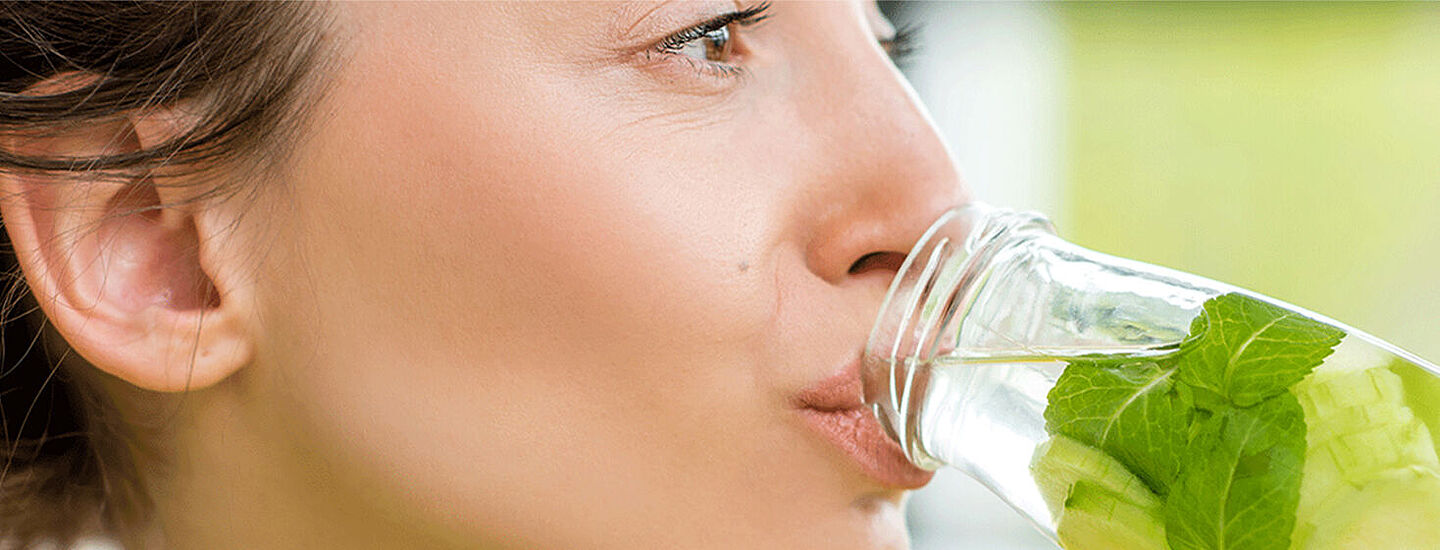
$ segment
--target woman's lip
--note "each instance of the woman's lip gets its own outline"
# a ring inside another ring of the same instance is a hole
[[[860,358],[856,357],[837,372],[803,389],[795,395],[795,402],[798,407],[830,412],[864,408],[860,372]]]
[[[917,489],[929,482],[935,473],[916,466],[910,462],[898,444],[889,438],[872,413],[866,407],[835,411],[823,411],[815,409],[802,409],[802,415],[810,426],[846,454],[862,473],[888,488],[899,489]]]
[[[869,407],[865,405],[861,394],[860,359],[857,354],[855,360],[835,374],[804,389],[795,395],[795,401],[808,425],[848,456],[861,472],[888,488],[903,489],[916,489],[926,484],[933,476],[933,472],[917,467],[908,460],[900,446],[887,435]]]

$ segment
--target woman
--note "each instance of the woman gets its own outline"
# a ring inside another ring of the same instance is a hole
[[[5,4],[1,17],[4,222],[24,290],[39,309],[14,306],[6,324],[4,535],[18,541],[97,531],[139,548],[903,548],[903,495],[929,478],[904,461],[861,407],[854,363],[894,268],[931,219],[966,198],[946,149],[888,57],[896,33],[870,2],[687,2],[404,4]],[[46,349],[23,354],[38,334]]]

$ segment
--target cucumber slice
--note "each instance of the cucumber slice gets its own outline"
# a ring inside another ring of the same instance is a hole
[[[1037,448],[1031,467],[1032,474],[1053,516],[1059,515],[1071,493],[1072,486],[1083,480],[1107,490],[1128,503],[1144,508],[1158,508],[1161,503],[1157,496],[1136,476],[1123,465],[1102,451],[1065,436],[1056,435]]]
[[[1307,447],[1296,526],[1292,539],[1296,548],[1304,548],[1307,541],[1331,536],[1321,533],[1334,512],[1343,503],[1355,501],[1362,488],[1377,480],[1396,476],[1398,472],[1440,472],[1440,461],[1429,429],[1407,404],[1407,389],[1403,379],[1389,368],[1390,358],[1374,348],[1351,346],[1342,353],[1343,344],[1329,360],[1293,388],[1305,412],[1307,428]]]
[[[1327,508],[1311,522],[1307,539],[1295,547],[1307,550],[1393,549],[1425,549],[1440,548],[1440,500],[1440,474],[1420,468],[1406,468],[1376,479]]]
[[[1373,368],[1379,366],[1387,365],[1390,361],[1392,356],[1375,346],[1361,339],[1352,337],[1346,337],[1335,347],[1332,354],[1324,360],[1322,364],[1316,368],[1311,378],[1318,376],[1322,378],[1328,375],[1340,374]]]
[[[1355,486],[1347,481],[1331,453],[1320,451],[1313,448],[1308,450],[1302,472],[1302,478],[1299,503],[1297,509],[1297,528],[1307,518],[1313,517],[1322,505],[1342,498],[1341,493],[1356,491]]]
[[[1404,384],[1407,398],[1406,402],[1417,417],[1426,424],[1433,436],[1440,432],[1440,378],[1426,370],[1398,358],[1389,366],[1391,370],[1399,375]],[[1438,453],[1440,451],[1440,440],[1436,440]]]
[[[1060,514],[1057,526],[1057,535],[1062,547],[1068,550],[1105,550],[1116,549],[1139,550],[1163,550],[1167,548],[1163,515],[1158,500],[1148,507],[1135,504],[1122,495],[1114,492],[1102,485],[1085,480],[1075,482]]]
[[[1332,460],[1334,469],[1346,481],[1356,484],[1363,483],[1378,473],[1410,465],[1430,466],[1440,470],[1440,462],[1428,427],[1416,417],[1407,405],[1404,385],[1400,377],[1383,365],[1366,369],[1334,371],[1317,370],[1312,377],[1296,385],[1294,390],[1306,414],[1307,430],[1307,466],[1312,463],[1323,472],[1333,465],[1324,463],[1325,458]]]
[[[1380,425],[1373,430],[1335,437],[1319,446],[1318,450],[1329,454],[1347,482],[1362,484],[1384,471],[1413,465],[1440,468],[1431,436],[1427,427],[1416,418],[1400,425]]]
[[[1404,385],[1399,376],[1385,368],[1373,368],[1360,371],[1352,371],[1337,375],[1320,376],[1306,384],[1297,392],[1308,418],[1312,417],[1321,421],[1308,424],[1307,439],[1314,442],[1370,432],[1382,426],[1399,426],[1411,422],[1416,417],[1405,403]]]

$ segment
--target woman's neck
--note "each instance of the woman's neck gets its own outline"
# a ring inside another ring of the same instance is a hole
[[[349,549],[458,548],[467,546],[428,531],[395,504],[383,501],[379,493],[336,481],[355,477],[341,474],[350,466],[337,463],[279,411],[263,405],[262,399],[243,398],[245,383],[232,383],[185,396],[167,424],[166,464],[148,470],[150,495],[155,505],[151,523],[119,538],[127,548],[208,549],[345,548]]]

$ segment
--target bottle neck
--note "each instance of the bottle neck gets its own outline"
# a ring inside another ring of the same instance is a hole
[[[984,445],[977,441],[958,441],[960,424],[936,419],[1007,414],[1017,417],[1004,422],[1030,430],[1043,430],[1044,393],[999,404],[975,393],[987,391],[983,384],[1046,385],[1046,372],[1034,366],[1083,355],[1108,354],[1144,355],[1169,353],[1176,349],[1205,300],[1229,288],[1196,276],[1089,251],[1060,239],[1044,216],[977,205],[947,212],[926,233],[907,258],[893,282],[866,347],[863,375],[865,397],[886,429],[916,465],[931,469],[947,464],[967,469],[964,443]],[[983,381],[975,377],[983,364],[990,372]],[[977,387],[956,388],[957,379]],[[962,369],[968,378],[955,377],[955,368]]]
[[[928,370],[921,368],[942,355],[956,352],[953,325],[963,320],[975,303],[991,265],[1016,243],[1037,235],[1055,234],[1048,220],[1038,214],[998,209],[979,203],[947,212],[932,225],[908,255],[892,283],[866,347],[863,374],[865,401],[871,405],[890,437],[898,442],[915,465],[934,470],[946,463],[928,453],[919,435],[918,421],[929,381]]]

